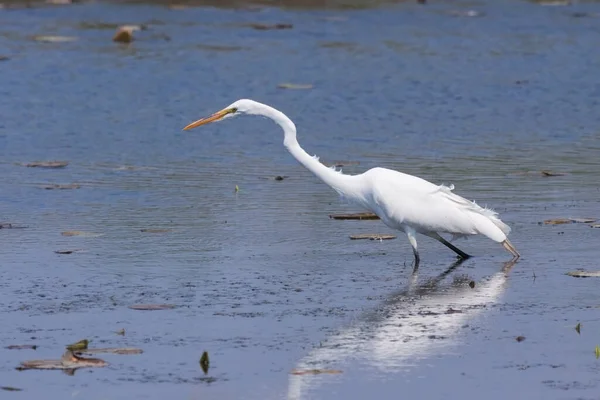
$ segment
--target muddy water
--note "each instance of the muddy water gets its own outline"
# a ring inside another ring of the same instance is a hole
[[[174,11],[161,6],[88,4],[74,6],[0,10],[0,54],[10,58],[0,63],[0,219],[28,228],[1,230],[0,309],[0,385],[22,388],[22,392],[2,392],[2,398],[162,399],[167,398],[329,399],[414,397],[419,398],[596,398],[599,389],[598,364],[594,354],[600,328],[598,281],[563,275],[573,269],[598,269],[600,231],[585,224],[539,225],[550,217],[600,217],[600,145],[598,107],[600,59],[596,54],[600,7],[592,3],[550,8],[526,2],[479,3],[460,5],[406,5],[359,11],[194,8]],[[274,105],[296,121],[302,146],[325,161],[360,161],[343,171],[355,174],[380,165],[456,186],[456,192],[496,209],[513,229],[511,239],[524,257],[513,267],[500,246],[480,237],[457,243],[475,257],[455,267],[453,253],[427,238],[420,238],[422,266],[413,276],[411,248],[403,236],[387,241],[352,241],[348,235],[362,233],[394,233],[377,221],[333,221],[330,213],[359,211],[345,204],[284,151],[280,130],[267,120],[246,117],[182,134],[181,127],[244,96]],[[85,338],[97,347],[134,346],[145,350],[141,355],[102,355],[109,367],[78,370],[73,377],[57,371],[15,371],[21,360],[59,358],[66,344]],[[130,46],[112,44],[113,23],[147,23]],[[62,169],[29,168],[16,164],[38,160],[67,160],[69,165]],[[249,23],[292,23],[292,30],[260,31],[245,26]],[[138,312],[127,307],[142,303],[169,303],[176,309]],[[68,36],[78,40],[51,44],[31,39],[36,35]],[[292,370],[316,368],[343,372],[318,375],[290,375]],[[41,185],[80,183],[79,190],[44,190]],[[207,376],[200,369],[199,358],[206,349],[212,362]],[[313,84],[311,90],[282,90],[278,83]],[[38,350],[6,350],[4,345],[36,343]],[[564,176],[542,177],[540,170],[563,172]],[[86,236],[62,236],[61,231],[86,231]],[[81,250],[69,255],[54,254],[54,250]],[[477,18],[462,15],[470,9],[482,13]],[[152,234],[142,229],[169,229]],[[581,321],[581,335],[573,328]]]

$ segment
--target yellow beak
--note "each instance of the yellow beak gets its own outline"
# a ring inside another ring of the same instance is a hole
[[[197,127],[213,122],[218,121],[227,115],[236,112],[236,108],[230,108],[228,109],[224,109],[215,113],[208,117],[200,119],[190,124],[183,128],[183,130],[190,130]]]

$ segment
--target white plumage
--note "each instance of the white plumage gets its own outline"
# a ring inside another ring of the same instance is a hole
[[[358,175],[346,175],[319,162],[318,157],[307,154],[300,146],[296,138],[296,128],[293,122],[283,113],[267,105],[243,98],[235,102],[217,113],[189,124],[183,130],[188,130],[211,122],[215,122],[233,116],[243,114],[259,115],[272,119],[284,130],[284,145],[298,161],[341,195],[347,199],[378,215],[387,226],[405,232],[413,249],[416,267],[420,259],[417,247],[416,233],[419,233],[436,239],[454,251],[462,258],[471,257],[440,236],[440,233],[449,233],[456,237],[481,234],[503,245],[516,259],[520,256],[507,237],[511,229],[500,220],[497,213],[453,193],[454,186],[436,185],[421,178],[384,168],[374,168]]]

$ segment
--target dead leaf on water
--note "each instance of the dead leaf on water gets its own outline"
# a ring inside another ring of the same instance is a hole
[[[36,350],[38,346],[36,345],[10,345],[5,347],[7,349],[17,350],[28,349]]]
[[[88,349],[87,348],[90,340],[84,339],[77,342],[66,346],[67,349],[72,351],[76,351]]]
[[[313,84],[303,84],[285,83],[280,83],[279,85],[278,83],[278,88],[286,89],[299,90],[304,90],[313,88]]]
[[[0,386],[0,389],[7,391],[21,391],[24,390],[19,388],[7,386]]]
[[[575,328],[576,332],[579,334],[580,334],[581,324],[582,323],[578,323]]]
[[[258,30],[275,30],[292,29],[293,25],[292,24],[282,23],[273,24],[269,25],[270,24],[255,23],[245,24],[249,27]]]
[[[102,236],[102,234],[80,231],[64,231],[60,233],[62,234],[60,235],[69,237],[73,236],[92,237],[97,237]]]
[[[543,176],[548,177],[561,176],[565,176],[566,174],[564,173],[548,171],[546,170],[542,170],[541,173]]]
[[[70,163],[66,161],[33,161],[35,162],[25,163],[21,163],[20,165],[33,168],[63,168],[65,167]]]
[[[78,189],[82,186],[81,185],[74,183],[70,184],[59,184],[43,185],[39,187],[48,190],[52,190],[56,189],[61,190],[74,189]]]
[[[113,42],[126,43],[131,43],[134,39],[133,32],[137,31],[142,30],[142,27],[138,25],[125,25],[118,27],[113,38]]]
[[[544,224],[553,225],[563,224],[578,223],[592,223],[596,221],[598,219],[592,218],[557,218],[555,219],[550,219],[543,221]]]
[[[380,219],[376,214],[367,212],[361,212],[363,213],[343,214],[335,214],[329,215],[330,218],[338,220],[376,220]]]
[[[74,249],[72,250],[59,250],[53,251],[57,254],[66,255],[73,254],[73,253],[81,251],[83,249]]]
[[[202,370],[206,375],[208,372],[210,363],[209,358],[207,351],[204,351],[200,359],[200,365]]]
[[[328,374],[340,374],[344,372],[340,370],[326,369],[316,369],[300,370],[296,370],[296,369],[291,371],[292,376],[293,375],[307,375]]]
[[[72,42],[77,40],[77,37],[65,36],[41,35],[37,35],[39,36],[34,36],[33,39],[40,42],[53,43],[59,43]]]
[[[16,368],[17,370],[40,369],[45,369],[52,370],[56,369],[67,370],[90,367],[103,367],[109,364],[103,360],[95,358],[85,358],[77,356],[71,351],[67,350],[60,360],[31,360],[22,362],[20,366]]]
[[[28,228],[25,226],[19,226],[12,223],[2,222],[0,222],[0,229],[21,229]]]
[[[597,359],[600,357],[600,347],[597,345],[595,348],[595,355]]]
[[[581,270],[579,271],[575,271],[567,272],[566,275],[574,277],[582,278],[591,277],[600,277],[600,271],[585,271]]]
[[[172,232],[172,229],[168,229],[152,228],[145,228],[140,230],[140,231],[146,233],[163,233]]]
[[[81,350],[74,352],[77,354],[93,354],[106,353],[124,355],[138,354],[142,354],[144,350],[137,348],[86,348],[88,349]]]
[[[355,240],[365,239],[376,240],[387,240],[394,239],[397,237],[393,235],[381,234],[359,234],[357,235],[352,235],[351,234],[350,239]]]
[[[177,306],[169,304],[168,304],[135,304],[137,305],[133,305],[129,306],[130,309],[137,310],[162,310],[173,309]]]

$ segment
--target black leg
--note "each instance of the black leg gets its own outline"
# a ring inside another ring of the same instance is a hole
[[[457,247],[453,245],[442,237],[438,234],[438,233],[435,232],[427,234],[427,235],[437,240],[452,250],[457,254],[463,259],[467,259],[471,257],[470,255],[457,248]]]

